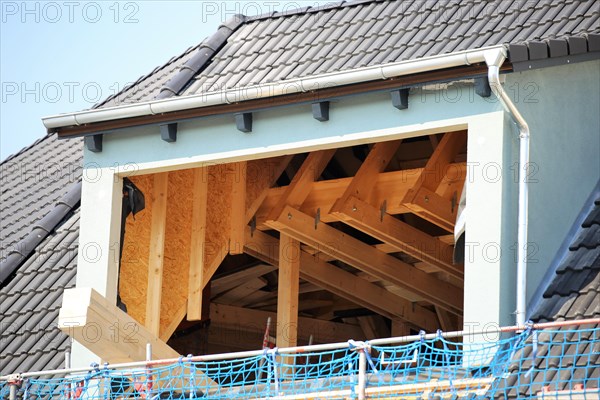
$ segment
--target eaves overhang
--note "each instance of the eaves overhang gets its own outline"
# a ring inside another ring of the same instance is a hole
[[[239,88],[233,88],[220,91],[189,96],[175,97],[113,107],[88,110],[46,117],[42,119],[48,132],[57,133],[60,138],[84,136],[110,132],[131,127],[175,122],[204,116],[255,111],[285,105],[323,101],[344,96],[381,90],[388,90],[419,85],[427,83],[453,80],[487,75],[485,55],[499,51],[506,52],[506,46],[500,45],[480,49],[463,51],[430,57],[349,70]],[[503,67],[504,71],[512,69],[507,62]]]

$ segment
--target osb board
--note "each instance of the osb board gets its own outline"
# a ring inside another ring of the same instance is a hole
[[[174,315],[172,311],[181,308],[187,300],[188,273],[189,263],[191,223],[192,170],[182,170],[169,173],[168,183],[167,208],[161,310],[161,331],[172,322]],[[148,265],[153,196],[153,175],[131,177],[131,179],[145,195],[146,207],[143,211],[136,215],[135,220],[130,216],[127,221],[123,256],[120,274],[120,294],[128,309],[128,314],[141,323],[145,324],[145,318],[147,291]]]
[[[181,309],[187,301],[187,295],[192,213],[191,207],[193,170],[169,171],[168,197],[161,309],[161,332],[177,317],[173,310]],[[128,309],[128,314],[142,324],[145,323],[150,235],[153,199],[153,175],[141,175],[130,178],[145,195],[146,208],[135,216],[135,221],[132,216],[127,219],[123,258],[120,273],[120,294]],[[205,177],[208,181],[206,233],[205,246],[205,270],[212,264],[218,265],[225,256],[227,251],[230,230],[231,192],[234,179],[240,179],[237,163],[208,166]],[[266,188],[270,187],[279,174],[283,156],[269,159],[249,161],[247,167],[247,187],[246,208],[257,200]]]

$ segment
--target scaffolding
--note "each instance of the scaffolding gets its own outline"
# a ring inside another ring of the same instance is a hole
[[[0,377],[0,398],[9,400],[42,398],[81,399],[281,399],[360,399],[487,398],[509,398],[598,399],[600,351],[600,318],[488,329],[481,331],[440,332],[382,339],[282,348],[212,355],[192,356],[118,364],[93,365],[88,368],[69,368],[47,371],[18,373]],[[495,340],[469,341],[474,338],[487,337],[496,335]]]

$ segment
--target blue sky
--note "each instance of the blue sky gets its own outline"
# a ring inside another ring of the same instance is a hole
[[[295,8],[328,3],[324,1],[127,1],[16,1],[0,0],[0,61],[1,100],[0,107],[0,159],[4,159],[46,134],[40,118],[44,116],[85,109],[119,90],[128,83],[135,80],[213,33],[221,22],[238,13],[253,15],[274,10],[283,11]]]

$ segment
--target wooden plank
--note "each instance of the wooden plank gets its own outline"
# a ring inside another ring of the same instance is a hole
[[[278,285],[277,318],[278,321],[276,338],[278,347],[292,347],[297,345],[298,313],[298,301],[300,262],[300,249],[299,242],[293,238],[285,234],[281,234],[279,248],[279,272]]]
[[[309,154],[297,173],[296,173],[280,198],[277,205],[273,208],[268,219],[274,219],[278,217],[285,206],[288,205],[296,208],[300,207],[312,189],[311,183],[317,181],[323,171],[335,153],[335,149],[310,152]]]
[[[399,287],[405,292],[404,297],[412,301],[425,300],[457,314],[461,313],[463,305],[462,292],[459,288],[442,281],[394,257],[387,254],[324,223],[315,224],[314,218],[290,207],[286,207],[277,221],[276,227],[279,231],[292,236],[296,239],[380,279],[388,281]]]
[[[261,339],[265,329],[267,318],[272,317],[272,333],[279,324],[275,312],[236,307],[220,304],[214,304],[211,308],[211,326],[222,327],[227,327],[238,330],[238,332],[259,332]],[[307,343],[311,334],[315,343],[345,342],[351,338],[357,340],[362,340],[365,338],[363,333],[359,326],[304,317],[298,317],[298,341],[302,343]],[[256,349],[261,349],[262,341],[256,344]]]
[[[436,314],[429,310],[405,299],[371,283],[367,280],[354,275],[303,251],[300,257],[300,277],[305,280],[321,287],[326,290],[352,302],[389,318],[401,318],[409,321],[415,325],[430,331],[437,329]],[[257,230],[252,238],[247,237],[247,245],[246,252],[266,262],[274,264],[278,264],[279,244],[278,239]]]
[[[434,237],[379,210],[367,203],[351,196],[334,214],[340,217],[345,223],[382,241],[389,244],[398,251],[404,252],[460,279],[464,277],[463,265],[454,265],[453,260],[453,248]]]
[[[347,187],[344,192],[334,204],[330,212],[336,211],[346,203],[347,199],[352,196],[368,202],[371,195],[376,184],[378,175],[383,172],[395,154],[401,143],[401,139],[396,141],[376,143],[372,148],[367,157]]]
[[[205,168],[198,168],[194,169],[193,184],[192,213],[192,225],[190,251],[190,258],[187,309],[187,320],[198,320],[202,319],[202,291],[206,283],[203,276],[204,254],[205,248],[204,248],[206,228],[208,181]]]
[[[168,173],[159,173],[154,175],[153,205],[152,214],[150,244],[150,251],[148,263],[148,278],[145,325],[154,336],[158,336],[160,331],[160,315],[162,288],[164,253],[167,207]]]
[[[412,169],[399,171],[385,172],[378,175],[371,196],[369,203],[378,206],[386,199],[387,205],[387,212],[391,215],[412,212],[402,203],[408,190],[412,188],[420,176],[422,169]],[[319,181],[311,184],[312,189],[300,208],[306,214],[315,215],[317,209],[321,208],[321,221],[326,222],[332,222],[338,220],[335,216],[328,213],[336,200],[340,198],[352,180],[352,177],[332,180]],[[257,227],[261,229],[269,229],[264,223],[267,219],[270,212],[278,203],[287,186],[270,189],[263,203],[256,213]],[[448,166],[453,172],[448,184],[462,184],[466,176],[466,163],[457,163]]]
[[[137,323],[133,318],[118,308],[91,288],[74,288],[65,290],[59,315],[58,324],[59,329],[110,364],[126,362],[142,361],[146,359],[146,344],[150,343],[152,347],[152,359],[159,359],[177,358],[179,354],[146,328]],[[201,372],[200,379],[203,384],[215,388],[219,385]]]
[[[246,218],[246,207],[247,165],[246,161],[235,163],[235,173],[233,177],[232,189],[231,216],[231,226],[229,242],[229,253],[234,255],[243,253],[244,229],[247,223]]]

